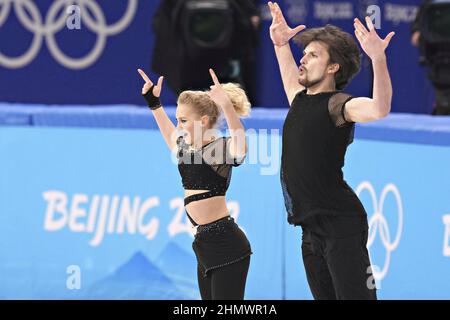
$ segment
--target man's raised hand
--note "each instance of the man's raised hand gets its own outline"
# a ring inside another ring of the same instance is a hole
[[[304,25],[300,25],[293,29],[289,27],[278,4],[276,3],[268,2],[268,4],[272,18],[272,23],[270,27],[270,36],[275,46],[282,46],[288,43],[290,39],[298,33],[307,27]]]

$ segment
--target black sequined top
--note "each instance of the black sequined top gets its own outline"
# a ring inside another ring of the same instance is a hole
[[[225,195],[230,183],[233,166],[239,166],[244,161],[245,157],[238,159],[233,157],[229,152],[229,143],[232,137],[221,137],[205,145],[199,150],[191,150],[189,145],[185,141],[183,137],[179,137],[177,141],[178,149],[177,153],[178,163],[178,167],[182,180],[183,189],[196,190],[209,190],[208,192],[192,195],[184,199],[185,206],[191,202],[200,200],[216,196],[223,196]],[[188,214],[189,218],[194,225],[198,225],[192,219]]]

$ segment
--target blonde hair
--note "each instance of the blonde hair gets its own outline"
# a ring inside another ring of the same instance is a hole
[[[192,91],[188,90],[182,92],[177,99],[177,104],[185,104],[192,107],[198,115],[202,116],[207,115],[209,119],[210,126],[213,127],[219,124],[219,119],[221,115],[221,110],[211,98],[208,94],[208,91]],[[250,113],[251,105],[245,92],[238,84],[232,83],[226,83],[221,85],[229,97],[236,112],[239,117],[247,117]]]

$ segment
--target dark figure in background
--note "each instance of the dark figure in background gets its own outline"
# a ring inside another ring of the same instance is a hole
[[[412,36],[411,41],[412,45],[418,47],[420,52],[420,63],[429,66],[429,78],[434,88],[435,102],[432,112],[433,115],[450,115],[450,1],[442,1],[425,0],[421,5],[411,29]]]
[[[241,6],[245,7],[246,14],[250,18],[252,30],[251,29],[249,40],[248,52],[244,53],[240,63],[240,67],[242,83],[245,89],[250,102],[253,106],[257,105],[256,96],[257,85],[256,62],[256,50],[260,43],[259,39],[261,20],[258,9],[257,10],[256,0],[249,1],[242,1]]]
[[[254,91],[253,65],[255,58],[255,49],[259,24],[259,18],[254,0],[162,0],[153,18],[152,25],[156,38],[152,61],[152,70],[159,74],[164,74],[168,84],[176,94],[188,89],[199,90],[208,89],[210,85],[209,68],[213,68],[219,77],[225,82],[232,82],[240,84],[248,93],[250,102],[254,102]]]

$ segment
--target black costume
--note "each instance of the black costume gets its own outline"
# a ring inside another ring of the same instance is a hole
[[[251,248],[246,236],[230,216],[228,216],[211,223],[198,226],[193,245],[193,249],[196,255],[198,263],[198,279],[201,296],[205,300],[214,299],[239,300],[244,298],[245,284],[250,261]],[[177,141],[178,148],[179,170],[184,188],[191,190],[210,190],[206,192],[193,195],[185,198],[185,206],[192,202],[216,196],[224,196],[230,183],[232,166],[239,166],[244,159],[236,159],[228,154],[228,144],[230,138],[219,138],[205,145],[199,151],[190,151],[183,138],[179,137]],[[198,225],[189,215],[186,211],[189,218],[194,226]]]
[[[248,240],[243,232],[230,216],[225,217],[204,225],[198,225],[190,216],[186,209],[187,216],[194,226],[198,226],[193,245],[198,264],[198,282],[202,300],[242,300],[244,297],[246,280],[250,262],[251,248]],[[184,198],[185,206],[192,202],[217,196],[224,196],[229,186],[233,166],[239,166],[243,162],[245,157],[240,159],[235,158],[228,153],[230,138],[222,137],[208,143],[199,150],[195,151],[191,149],[182,136],[177,139],[177,148],[178,167],[182,180],[183,187],[188,190],[210,190]],[[143,96],[149,108],[154,111],[162,107],[159,97],[153,95],[153,85]]]
[[[354,130],[354,123],[346,121],[344,113],[346,102],[353,98],[351,95],[338,91],[317,93],[312,95],[307,94],[305,89],[297,94],[293,101],[284,123],[282,153],[281,181],[289,223],[302,226],[303,232],[302,252],[309,285],[315,299],[376,299],[375,290],[368,288],[367,281],[371,275],[369,255],[366,247],[368,226],[367,215],[359,199],[343,178],[342,168],[347,147],[353,140]]]

